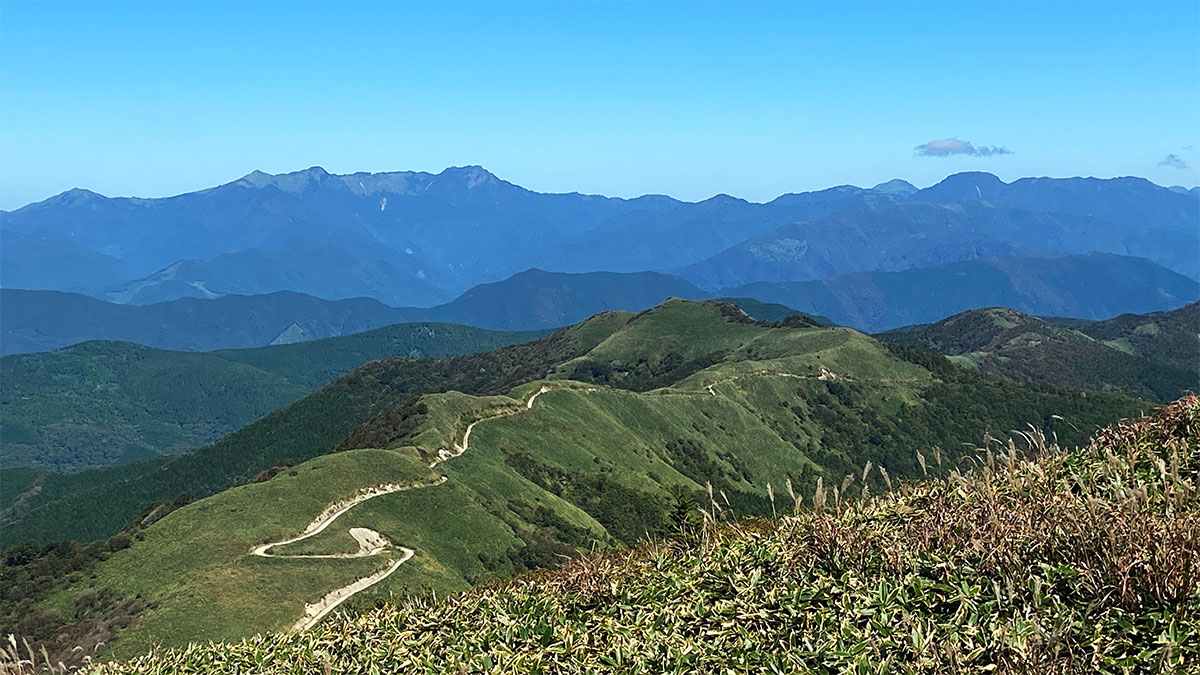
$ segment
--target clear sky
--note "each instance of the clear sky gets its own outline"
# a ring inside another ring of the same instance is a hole
[[[987,170],[1007,180],[1029,175],[1140,175],[1165,185],[1200,183],[1200,3],[715,4],[217,3],[23,3],[0,1],[0,208],[10,209],[78,185],[109,195],[162,196],[227,182],[256,169],[277,173],[320,165],[332,172],[441,169],[449,165],[481,164],[507,180],[541,191],[579,191],[624,196],[655,192],[696,200],[722,192],[754,200],[840,184],[870,185],[898,176],[924,187],[957,170]]]

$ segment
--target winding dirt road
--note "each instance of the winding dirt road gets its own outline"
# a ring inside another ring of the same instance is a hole
[[[437,482],[412,484],[386,484],[359,490],[354,496],[330,504],[296,537],[260,545],[251,550],[252,555],[267,558],[316,559],[347,559],[374,556],[393,549],[401,551],[401,556],[379,571],[330,592],[314,603],[305,605],[305,613],[291,628],[296,631],[304,631],[314,626],[326,615],[355,594],[383,580],[415,555],[415,551],[404,546],[394,546],[379,532],[366,528],[349,528],[348,532],[359,545],[358,551],[351,553],[325,554],[275,554],[271,549],[307,539],[322,532],[341,516],[356,506],[370,499],[406,490],[437,486],[445,483],[449,479],[443,475]],[[465,430],[462,442],[453,444],[453,449],[440,449],[435,460],[428,465],[434,469],[438,464],[463,454],[468,450],[471,433],[476,425],[482,422],[519,413],[519,409],[505,411],[470,423]],[[550,387],[543,386],[526,400],[524,410],[532,409],[534,401],[542,394],[550,391]]]

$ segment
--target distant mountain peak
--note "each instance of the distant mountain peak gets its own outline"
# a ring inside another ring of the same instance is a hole
[[[953,174],[931,187],[920,192],[925,195],[936,195],[935,201],[941,201],[948,198],[954,201],[969,201],[973,200],[986,201],[994,200],[1000,196],[1000,192],[1008,185],[992,173],[973,171]]]
[[[910,196],[918,191],[916,187],[907,181],[897,178],[876,185],[870,190],[873,192],[898,195],[906,197]]]
[[[104,196],[87,189],[75,187],[58,194],[46,200],[43,204],[48,205],[62,206],[71,205],[81,205],[106,199]]]
[[[234,182],[242,184],[248,184],[248,186],[261,188],[270,184],[275,177],[271,174],[256,169]]]
[[[736,204],[734,203],[749,204],[747,200],[724,193],[719,193],[701,202],[703,204]]]
[[[255,170],[238,180],[234,184],[257,189],[273,186],[285,192],[300,192],[312,183],[319,183],[333,176],[320,166],[313,166],[306,169],[289,173],[273,174],[267,173],[260,170]]]
[[[969,184],[987,187],[990,186],[1005,185],[1004,181],[995,175],[988,172],[974,171],[952,174],[937,184],[940,185],[965,185]]]
[[[474,188],[481,185],[499,182],[500,179],[483,167],[478,165],[469,165],[458,167],[449,167],[442,171],[438,176],[440,178],[447,178],[464,181],[469,189]]]

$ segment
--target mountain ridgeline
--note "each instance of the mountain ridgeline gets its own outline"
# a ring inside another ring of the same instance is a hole
[[[308,396],[188,455],[70,474],[5,474],[27,487],[3,503],[3,542],[109,539],[84,575],[47,581],[33,597],[82,598],[137,598],[136,620],[105,633],[104,655],[128,658],[156,644],[179,645],[195,640],[238,638],[307,621],[323,599],[357,578],[373,579],[352,601],[364,606],[393,594],[445,593],[550,565],[595,546],[627,546],[670,531],[712,495],[729,513],[769,515],[785,484],[806,495],[821,485],[836,487],[871,464],[885,467],[893,480],[956,464],[980,444],[1033,423],[1067,443],[1081,443],[1099,426],[1137,413],[1144,403],[1115,394],[1086,393],[995,379],[910,347],[883,343],[849,328],[821,326],[805,319],[766,324],[725,303],[672,300],[638,314],[609,311],[529,344],[441,360],[381,359],[364,365]],[[47,641],[79,624],[47,616],[46,600],[28,600],[22,632]],[[269,546],[301,532],[314,517],[357,495],[361,503],[299,541]],[[369,555],[347,535],[347,528],[386,543]],[[104,609],[79,620],[107,621]],[[264,546],[274,559],[250,552]]]
[[[608,310],[641,311],[673,296],[688,299],[729,298],[739,303],[769,303],[835,323],[873,332],[933,321],[971,308],[1004,305],[1032,314],[1102,319],[1122,313],[1141,313],[1174,309],[1200,297],[1200,283],[1145,259],[1105,254],[1087,254],[1054,258],[989,258],[896,272],[859,273],[806,282],[760,282],[708,292],[677,276],[656,272],[571,274],[529,269],[500,282],[478,285],[450,303],[430,308],[392,308],[369,298],[329,301],[290,292],[209,299],[188,298],[142,306],[122,305],[62,292],[0,289],[0,349],[6,354],[55,349],[88,340],[122,340],[170,350],[207,350],[251,347],[345,335],[399,322],[447,322],[508,331],[555,329]]]
[[[278,176],[257,172],[218,187],[161,199],[109,198],[79,188],[0,215],[4,287],[79,292],[123,304],[292,291],[330,300],[369,296],[388,305],[425,307],[445,303],[478,284],[495,282],[530,268],[569,273],[658,271],[678,274],[707,292],[758,282],[819,280],[844,274],[894,272],[987,258],[1075,255],[1096,252],[1145,258],[1193,279],[1200,278],[1199,195],[1153,185],[1144,179],[1028,178],[1006,183],[986,173],[958,173],[922,191],[898,180],[867,189],[849,186],[785,195],[763,204],[721,195],[693,203],[652,195],[627,200],[580,194],[541,194],[509,183],[478,167],[454,167],[437,174],[415,172],[333,175],[317,167]]]

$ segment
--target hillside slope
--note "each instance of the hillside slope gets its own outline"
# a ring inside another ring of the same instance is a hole
[[[452,390],[482,394],[506,391],[519,384],[546,376],[556,364],[584,353],[627,320],[627,315],[611,312],[534,342],[441,360],[423,359],[382,359],[365,364],[316,391],[265,416],[214,443],[187,454],[154,459],[121,466],[90,469],[73,474],[47,472],[0,513],[0,547],[30,539],[43,543],[71,539],[88,542],[113,535],[150,505],[174,501],[181,493],[200,498],[252,480],[257,474],[279,462],[301,462],[324,453],[359,424],[388,408],[403,404],[418,394]],[[10,470],[2,470],[0,480],[5,479]]]
[[[450,370],[426,375],[441,393],[404,396],[415,375],[388,361],[374,362],[230,439],[186,458],[207,466],[253,459],[265,468],[329,422],[323,417],[304,420],[337,399],[376,401],[350,410],[379,412],[341,435],[334,454],[286,468],[268,479],[186,505],[136,533],[130,545],[98,563],[89,578],[57,587],[41,606],[70,607],[83,592],[106,592],[117,598],[137,597],[144,607],[130,627],[105,640],[111,655],[134,655],[157,641],[175,645],[193,639],[228,639],[295,624],[343,593],[325,581],[291,585],[290,576],[329,581],[341,570],[344,585],[366,576],[373,584],[353,597],[358,602],[432,589],[442,594],[547,565],[594,546],[625,546],[668,531],[672,513],[712,489],[725,510],[762,515],[771,512],[769,483],[809,490],[861,471],[869,461],[899,477],[920,472],[917,452],[936,446],[950,465],[987,436],[1002,438],[1031,421],[1067,440],[1082,441],[1096,426],[1139,410],[1141,403],[1124,397],[1058,391],[994,380],[954,367],[939,357],[880,343],[851,329],[758,323],[731,305],[673,300],[638,315],[604,315],[545,340],[496,352],[512,363],[549,363],[474,383],[477,396],[447,382],[448,373],[478,374],[499,364],[495,356],[479,355],[437,362]],[[397,454],[397,465],[425,471],[418,487],[394,491],[379,478],[341,488],[342,499],[368,494],[361,503],[340,513],[336,525],[295,541],[301,525],[320,513],[285,494],[329,495],[323,476],[365,454],[382,463],[380,452]],[[100,520],[82,508],[101,493],[89,488],[48,503],[37,494],[15,532],[63,531],[82,519]],[[131,508],[150,488],[169,494],[198,465],[177,461],[169,468],[98,488]],[[258,527],[254,514],[270,503],[291,519],[271,533]],[[274,560],[252,555],[244,542],[273,546]],[[327,448],[324,432],[296,459],[306,459]],[[362,557],[362,532],[387,544]],[[207,543],[238,530],[239,546]],[[206,547],[204,555],[186,556],[184,551]]]
[[[1200,370],[1200,333],[1198,329],[1200,309],[1200,303],[1193,303],[1177,310],[1142,314],[1123,314],[1107,320],[1075,325],[1080,331],[1115,348],[1152,361],[1169,364],[1180,368]]]
[[[847,500],[842,497],[869,493],[857,474],[847,475],[839,497],[822,488],[797,494],[796,513],[778,520],[724,524],[716,501],[701,504],[709,521],[697,535],[686,520],[676,539],[622,554],[591,557],[554,574],[542,574],[449,598],[381,605],[332,620],[308,633],[257,635],[242,642],[161,649],[125,664],[105,664],[100,673],[311,672],[674,672],[866,672],[895,667],[910,672],[1185,672],[1198,656],[1193,636],[1200,630],[1200,597],[1191,575],[1198,558],[1200,401],[1190,397],[1153,417],[1107,430],[1083,451],[1065,452],[1036,443],[1028,460],[1016,452],[988,453],[976,471],[902,485],[879,498]],[[790,497],[780,496],[780,509],[791,511]]]
[[[4,404],[0,411],[0,467],[26,466],[72,471],[187,451],[211,442],[308,393],[365,362],[385,357],[442,358],[538,339],[543,333],[500,333],[456,324],[400,324],[357,334],[302,343],[216,352],[179,352],[159,350],[123,342],[90,342],[52,352],[8,356],[0,359],[0,386]]]
[[[1200,391],[1200,339],[1194,331],[1200,324],[1200,305],[1192,304],[1172,312],[1122,316],[1122,330],[1110,322],[1083,322],[1078,329],[1004,308],[971,310],[925,326],[903,328],[878,335],[879,339],[906,344],[951,357],[958,364],[1010,379],[1066,387],[1116,392],[1166,403],[1190,392]],[[1174,355],[1167,361],[1154,361],[1139,354]],[[1089,330],[1109,336],[1107,342],[1089,336]],[[1190,369],[1175,364],[1186,362],[1189,351],[1192,355]],[[1127,341],[1131,338],[1138,340],[1139,352]],[[1181,329],[1192,326],[1190,334]]]

